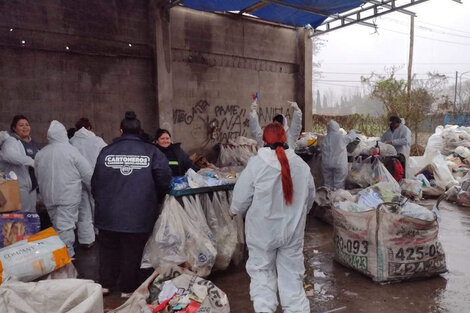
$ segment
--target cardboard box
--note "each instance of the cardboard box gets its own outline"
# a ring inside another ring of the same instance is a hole
[[[12,213],[6,213],[0,214],[0,248],[2,248],[27,238],[35,234],[40,231],[40,220],[39,215],[35,213],[19,212]]]
[[[19,185],[17,180],[9,180],[0,184],[0,191],[6,201],[5,205],[0,206],[0,212],[10,212],[17,211],[21,210],[21,201],[20,196]]]

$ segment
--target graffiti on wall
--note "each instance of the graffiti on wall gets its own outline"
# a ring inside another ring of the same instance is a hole
[[[180,109],[173,109],[173,122],[175,126],[182,124],[181,126],[194,126],[194,123],[201,123],[206,132],[206,142],[225,143],[240,136],[250,137],[249,128],[249,113],[247,109],[237,105],[218,105],[212,106],[205,100],[200,100],[188,110]],[[258,112],[259,121],[262,127],[271,122],[274,116],[278,114],[284,114],[290,122],[291,116],[291,109],[280,107],[259,107]]]

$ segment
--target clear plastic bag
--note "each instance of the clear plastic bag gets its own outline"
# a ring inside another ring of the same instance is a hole
[[[184,208],[189,217],[192,219],[193,223],[199,226],[200,228],[206,235],[214,246],[216,246],[216,241],[214,236],[207,223],[206,218],[202,209],[202,205],[199,198],[199,195],[195,195],[194,197],[190,196],[186,196],[182,197]]]
[[[403,194],[408,197],[418,200],[422,198],[422,182],[418,180],[403,179],[402,181],[401,179],[400,185]]]
[[[184,263],[189,266],[192,271],[203,277],[209,275],[214,264],[217,252],[211,241],[203,231],[187,214],[182,207],[173,196],[167,196],[164,203],[162,212],[155,225],[153,232],[144,249],[142,260],[142,267],[145,268],[151,267],[155,268],[164,265],[178,265]]]
[[[223,270],[227,268],[230,263],[233,254],[237,243],[237,233],[231,219],[228,214],[228,211],[222,207],[218,194],[214,192],[212,201],[210,201],[209,196],[205,194],[201,196],[201,200],[206,217],[207,223],[214,235],[216,240],[217,256],[215,261],[214,268]]]

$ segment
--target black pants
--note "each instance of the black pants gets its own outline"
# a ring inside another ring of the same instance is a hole
[[[103,288],[116,289],[122,292],[129,293],[134,292],[145,279],[149,271],[140,270],[140,265],[144,247],[150,234],[148,233],[128,233],[107,231],[100,229],[98,238],[99,244],[99,275],[100,279],[99,281]]]

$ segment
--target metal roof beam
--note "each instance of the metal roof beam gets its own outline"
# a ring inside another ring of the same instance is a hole
[[[394,6],[387,4],[391,2],[390,0],[386,1],[382,0],[381,1],[377,0],[361,0],[364,2],[375,4],[382,6],[390,9]],[[398,12],[408,15],[416,17],[416,13],[413,12],[408,10],[403,9],[399,9]]]
[[[274,4],[281,6],[298,10],[326,17],[334,17],[340,19],[342,19],[342,17],[337,14],[332,14],[322,11],[316,9],[306,8],[302,6],[291,4],[285,3],[281,1],[277,0],[260,0],[267,3]],[[376,28],[376,25],[372,23],[360,21],[359,22],[352,18],[346,17],[343,18],[351,22],[353,21],[362,25],[374,28]]]
[[[251,6],[244,9],[239,12],[239,14],[241,14],[248,13],[248,14],[260,9],[268,5],[270,3],[266,3],[262,1],[259,1]]]
[[[378,7],[381,5],[375,4],[368,7],[353,11],[332,19],[327,20],[320,25],[315,29],[313,33],[310,37],[317,36],[331,31],[349,26],[355,24],[359,24],[366,20],[374,18],[400,10],[425,2],[430,0],[407,0],[408,3],[397,6],[396,4],[396,0],[390,0],[391,8],[384,8],[385,11],[379,12]],[[349,21],[345,24],[344,20],[351,16],[357,17],[353,21]],[[340,21],[340,25],[335,26],[331,25],[332,23]],[[364,17],[362,14],[369,13],[373,12],[373,14]],[[320,29],[320,27],[324,27],[324,30]]]

